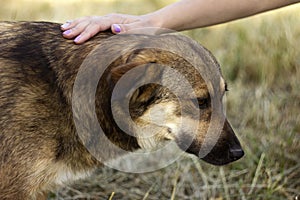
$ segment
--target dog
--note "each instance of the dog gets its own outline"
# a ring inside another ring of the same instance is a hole
[[[60,184],[78,179],[86,176],[108,159],[113,159],[119,155],[114,148],[127,152],[143,149],[154,148],[157,143],[172,140],[184,151],[199,156],[200,149],[205,146],[204,142],[211,123],[213,132],[215,127],[221,127],[217,141],[208,136],[206,148],[210,149],[209,153],[202,157],[204,161],[216,165],[223,165],[240,159],[244,154],[241,145],[229,123],[223,114],[222,99],[226,89],[226,85],[217,62],[211,53],[202,46],[198,47],[186,37],[168,34],[158,36],[144,35],[125,35],[115,36],[109,32],[101,32],[83,45],[76,45],[62,37],[59,24],[46,22],[0,22],[0,29],[0,157],[0,199],[41,199],[47,197],[47,192],[54,189]],[[81,101],[89,90],[86,86],[90,80],[81,83],[78,77],[79,72],[87,79],[97,73],[97,65],[103,64],[105,55],[118,55],[108,65],[98,79],[94,94],[94,106],[89,106]],[[121,85],[121,92],[113,93],[114,89],[125,75],[140,66],[147,66],[141,70],[128,76],[131,81]],[[90,121],[94,113],[107,141],[103,142],[93,129],[94,125]],[[194,93],[194,100],[185,92],[189,89],[182,86],[176,73],[187,79]],[[129,126],[130,120],[140,127],[152,127],[152,137],[144,137],[147,133]],[[135,88],[130,94],[135,82],[144,81],[151,76],[156,80]],[[115,121],[115,115],[119,115],[123,124],[132,134],[127,134]],[[199,69],[203,70],[203,74],[199,73],[187,59],[193,60],[199,58]],[[121,105],[126,95],[129,99],[128,108],[130,116],[126,117],[125,108]],[[165,45],[165,49],[150,48],[149,44]],[[169,66],[160,71],[150,66]],[[91,153],[93,149],[101,154],[101,159]],[[213,110],[219,106],[215,120],[213,120]],[[178,50],[177,52],[166,51],[171,46]],[[96,72],[92,71],[90,66],[96,66]],[[177,53],[185,53],[187,58],[181,56]],[[94,49],[99,46],[99,55]],[[91,55],[91,61],[84,62]],[[214,78],[218,84],[212,84]],[[217,106],[213,107],[213,102],[217,102]],[[122,94],[123,88],[128,90]],[[168,87],[162,85],[167,83]]]

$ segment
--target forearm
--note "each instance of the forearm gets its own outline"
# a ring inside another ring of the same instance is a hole
[[[114,34],[125,33],[131,30],[140,31],[143,33],[149,33],[144,28],[151,27],[155,27],[169,29],[179,31],[208,26],[217,24],[253,15],[262,12],[289,5],[295,3],[300,2],[300,0],[181,0],[154,12],[145,15],[139,16],[119,14],[112,14],[104,16],[92,16],[79,18],[70,22],[65,23],[61,26],[64,38],[73,39],[76,44],[81,44],[100,32],[110,28]]]
[[[151,21],[155,25],[159,27],[164,28],[180,31],[190,29],[203,27],[217,24],[253,15],[262,12],[285,6],[291,4],[295,3],[300,2],[300,0],[182,0],[177,2],[163,8],[155,12],[145,15],[144,17]]]

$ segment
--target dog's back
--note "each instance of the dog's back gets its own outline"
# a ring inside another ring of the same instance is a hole
[[[0,116],[0,199],[29,199],[37,197],[37,191],[47,191],[54,184],[58,184],[68,179],[81,177],[80,170],[90,168],[95,165],[95,160],[89,155],[76,136],[72,123],[70,109],[57,80],[58,78],[52,67],[64,68],[61,63],[65,63],[75,55],[68,55],[60,44],[69,45],[62,37],[58,25],[49,23],[0,23],[0,107],[1,111]],[[55,36],[57,41],[48,38]],[[74,49],[78,48],[74,45],[69,44]]]
[[[73,119],[71,99],[74,81],[83,60],[97,45],[102,43],[105,39],[110,38],[113,34],[109,32],[101,32],[90,41],[82,45],[75,45],[72,41],[64,39],[61,35],[60,25],[55,23],[41,22],[0,22],[0,115],[0,199],[39,199],[50,190],[61,184],[87,176],[92,171],[102,164],[89,153],[77,135]],[[114,141],[126,150],[136,149],[138,146],[134,137],[108,131]],[[99,96],[106,96],[107,89],[102,86]],[[112,128],[109,120],[102,119],[108,128]],[[108,47],[108,51],[114,49]],[[100,99],[107,101],[104,97]]]

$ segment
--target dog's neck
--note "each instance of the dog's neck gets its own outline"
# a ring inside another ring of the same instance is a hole
[[[48,55],[52,55],[52,57],[48,57],[48,63],[50,63],[50,68],[54,72],[56,79],[57,87],[61,89],[61,94],[65,100],[66,104],[72,109],[72,99],[74,95],[74,84],[82,63],[84,60],[94,48],[95,43],[93,43],[93,46],[88,42],[82,45],[76,45],[72,42],[64,39],[59,38],[56,49],[47,49],[52,52],[45,54]],[[111,95],[112,91],[106,80],[109,73],[104,73],[99,81],[98,86],[95,97],[95,108],[98,121],[107,138],[115,145],[127,151],[131,151],[139,148],[137,141],[134,137],[126,134],[117,126],[115,121],[114,121],[111,109]],[[101,43],[101,39],[108,38],[110,34],[105,33],[94,38],[94,40],[99,40],[99,44]],[[85,120],[89,120],[94,113],[85,110],[84,112],[88,114],[85,116]],[[86,92],[83,86],[82,91],[78,91],[83,94]],[[63,49],[70,49],[70,51],[64,53]],[[90,136],[95,134],[87,133],[91,135]],[[99,59],[98,62],[102,62]],[[73,121],[73,117],[72,119],[69,121]]]

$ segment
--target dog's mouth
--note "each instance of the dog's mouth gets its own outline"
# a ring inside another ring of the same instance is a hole
[[[216,141],[211,143],[210,151],[203,157],[200,156],[200,152],[205,154],[205,147],[202,146],[202,140],[197,140],[197,136],[192,139],[187,139],[192,137],[187,134],[183,134],[181,139],[176,139],[176,142],[179,147],[180,148],[187,153],[193,154],[208,163],[215,165],[225,165],[238,160],[244,156],[244,152],[237,137],[235,135],[229,123],[226,121],[222,132],[220,136]]]
[[[214,149],[208,153],[205,157],[201,158],[203,160],[211,164],[216,165],[225,165],[238,160],[244,156],[244,151],[241,149],[243,148],[231,149],[231,148],[228,150],[226,150],[222,152],[219,152],[219,150],[214,150]]]
[[[232,148],[228,145],[223,146],[225,147],[220,147],[219,145],[215,145],[209,153],[203,157],[201,157],[201,159],[208,163],[215,165],[225,165],[238,160],[244,156],[244,152],[242,148],[237,146],[233,148]],[[199,157],[200,149],[198,145],[191,144],[191,146],[185,150],[185,152],[196,155],[198,157]]]

